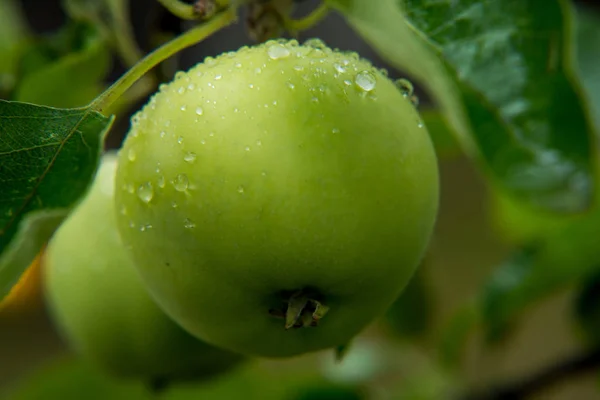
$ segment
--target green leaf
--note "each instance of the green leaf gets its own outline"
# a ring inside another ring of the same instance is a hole
[[[0,97],[3,97],[12,90],[17,80],[16,72],[21,51],[29,39],[29,34],[18,2],[13,0],[2,0],[0,3],[0,33]]]
[[[600,68],[597,67],[600,65],[600,13],[590,9],[582,8],[577,11],[577,53],[578,71],[583,84],[583,88],[587,95],[590,103],[591,110],[593,114],[597,133],[600,138]]]
[[[535,303],[558,292],[569,288],[593,274],[600,262],[600,248],[597,241],[600,236],[600,207],[596,207],[594,211],[582,216],[566,225],[548,233],[542,240],[518,252],[497,269],[483,289],[481,304],[485,327],[491,339],[498,338],[515,319]]]
[[[0,300],[5,296],[37,254],[54,229],[74,204],[85,192],[96,170],[102,149],[103,138],[113,120],[87,108],[73,109],[59,109],[22,103],[0,100],[0,186],[2,190],[0,196]]]
[[[492,194],[492,216],[494,224],[501,234],[510,240],[520,243],[526,243],[535,240],[541,240],[550,233],[562,228],[580,217],[579,216],[563,215],[554,214],[530,207],[517,201],[504,193],[495,190]],[[600,138],[600,68],[597,67],[600,63],[600,14],[589,9],[580,9],[577,14],[577,62],[578,72],[588,99],[589,106],[595,118],[597,138]],[[596,202],[600,201],[600,191],[597,187],[596,196]]]
[[[74,24],[69,26],[47,42],[39,43],[30,50],[25,60],[25,72],[18,85],[12,100],[62,108],[77,107],[89,104],[95,97],[101,93],[105,85],[103,81],[109,71],[111,64],[111,56],[106,42],[97,30],[85,24]]]
[[[564,1],[438,0],[328,0],[331,6],[343,13],[351,24],[392,64],[408,72],[425,87],[440,106],[446,119],[469,154],[483,163],[484,169],[501,189],[523,202],[555,212],[571,212],[586,209],[590,204],[593,190],[591,138],[592,129],[573,75],[571,55],[571,17],[569,8]]]

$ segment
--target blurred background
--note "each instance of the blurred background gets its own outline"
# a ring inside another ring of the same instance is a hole
[[[436,399],[442,388],[483,388],[525,377],[550,366],[584,349],[578,334],[573,328],[571,312],[574,291],[560,292],[529,309],[509,341],[491,348],[482,345],[483,339],[476,334],[470,336],[459,371],[447,372],[436,360],[436,334],[446,327],[450,318],[472,300],[495,267],[507,257],[511,247],[494,228],[489,194],[483,179],[466,159],[455,151],[448,151],[440,160],[441,182],[441,207],[435,233],[426,260],[419,273],[419,288],[415,289],[416,300],[394,312],[416,316],[413,332],[405,332],[392,313],[374,324],[359,338],[345,361],[339,365],[334,365],[331,351],[283,361],[254,361],[217,381],[204,384],[204,395],[191,398],[267,398],[283,393],[281,398],[298,399],[303,398]],[[88,366],[76,361],[50,321],[44,302],[41,278],[43,263],[34,265],[22,279],[19,287],[0,309],[0,398],[16,399],[15,388],[29,388],[29,398],[79,398],[80,392],[63,392],[62,397],[51,397],[52,385],[62,388],[79,384],[96,389],[91,398],[116,398],[114,393],[121,393],[126,398],[142,398],[143,392],[137,385],[111,381]],[[132,0],[130,11],[136,39],[145,53],[156,46],[156,38],[146,34],[160,29],[165,38],[187,29],[188,25],[165,11],[156,1]],[[300,41],[317,36],[333,47],[355,51],[375,64],[388,69],[392,78],[405,77],[403,73],[388,66],[349,28],[340,16],[332,14],[317,26],[300,34]],[[251,44],[243,24],[239,23],[223,30],[202,43],[184,51],[163,69],[166,78],[177,69],[186,69],[210,56]],[[600,373],[593,371],[576,375],[531,398],[552,400],[581,399],[600,399]],[[22,0],[21,4],[24,17],[33,30],[41,34],[52,33],[61,27],[67,19],[59,0]],[[146,101],[142,98],[119,117],[107,141],[107,147],[118,148],[129,125],[128,115]],[[114,80],[127,69],[115,58],[108,81]],[[184,399],[197,388],[184,388],[173,391],[172,397]],[[318,1],[306,1],[299,5],[298,13],[303,14],[314,8]],[[432,107],[424,93],[416,87],[422,110]],[[596,0],[575,2],[581,6],[600,10]],[[328,392],[325,383],[332,383],[342,391]]]

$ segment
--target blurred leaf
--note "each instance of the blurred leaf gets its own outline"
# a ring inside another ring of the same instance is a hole
[[[600,137],[600,68],[597,67],[600,65],[600,14],[591,9],[582,8],[577,11],[577,52],[578,70],[586,93],[590,103],[590,107],[595,120],[596,132]]]
[[[17,80],[16,71],[21,51],[27,41],[29,33],[22,15],[19,2],[12,0],[2,0],[0,3],[0,29],[0,99],[11,91]]]
[[[479,304],[474,302],[465,305],[455,313],[445,327],[441,332],[438,352],[440,361],[445,367],[454,368],[458,366],[465,349],[465,345],[470,334],[474,329],[479,326],[481,319]]]
[[[486,329],[493,337],[504,330],[506,325],[510,323],[529,306],[560,291],[565,290],[591,275],[600,263],[600,247],[597,242],[600,235],[600,210],[598,206],[594,211],[558,229],[548,232],[543,241],[517,253],[497,269],[484,289],[482,297],[483,316]]]
[[[423,121],[431,137],[437,153],[438,157],[443,158],[450,158],[455,157],[461,154],[461,149],[459,144],[456,139],[446,125],[442,114],[436,110],[424,110],[420,112]]]
[[[384,318],[394,334],[404,338],[415,340],[427,333],[431,322],[431,309],[432,305],[427,285],[425,273],[422,266],[417,269],[418,270],[398,298],[387,311]]]
[[[110,64],[110,54],[105,41],[97,30],[83,24],[76,24],[66,28],[47,42],[39,43],[31,49],[24,59],[24,74],[18,85],[13,100],[63,108],[84,106],[91,102],[104,88],[103,80],[109,72]]]
[[[150,400],[150,396],[141,384],[118,381],[103,375],[87,364],[74,360],[61,360],[43,368],[33,374],[11,391],[9,399],[14,400],[54,400],[58,399],[115,400]]]
[[[73,204],[84,194],[96,170],[104,136],[113,120],[87,108],[73,109],[58,109],[15,102],[0,101],[0,130],[2,137],[0,144],[0,185],[2,189],[0,196],[0,300],[4,297],[32,261]]]
[[[578,295],[575,300],[574,309],[574,314],[579,326],[586,341],[591,345],[596,346],[600,345],[600,262],[599,262],[595,273],[590,279],[584,280],[580,286]]]
[[[557,0],[540,1],[422,0],[328,0],[332,6],[343,13],[354,27],[391,63],[413,75],[438,102],[449,124],[459,136],[468,153],[484,162],[484,168],[501,188],[521,201],[555,212],[579,211],[590,206],[593,190],[591,136],[592,129],[584,109],[585,105],[575,87],[570,56],[570,11],[566,2]]]

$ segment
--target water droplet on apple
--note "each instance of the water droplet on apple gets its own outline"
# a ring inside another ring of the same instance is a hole
[[[189,151],[184,156],[184,161],[188,163],[192,163],[196,160],[197,156],[196,153]]]
[[[184,227],[187,229],[192,229],[196,227],[196,225],[191,219],[187,218],[184,221]]]
[[[340,64],[339,63],[335,63],[334,66],[335,70],[340,73],[342,73],[346,72],[346,68]]]
[[[355,82],[358,87],[366,92],[372,91],[376,85],[376,78],[371,72],[367,71],[363,71],[357,74],[355,78]]]
[[[411,82],[406,79],[399,79],[395,81],[396,86],[398,87],[404,97],[408,97],[413,95],[414,89],[414,88]]]
[[[135,161],[136,157],[136,153],[134,148],[130,148],[128,151],[128,158],[131,162]]]
[[[290,55],[290,51],[285,47],[280,44],[272,44],[268,49],[268,54],[271,59],[275,60],[288,57]]]
[[[182,192],[187,190],[189,185],[189,181],[187,175],[185,174],[178,174],[174,180],[173,181],[173,185],[175,189],[176,190]]]
[[[199,106],[195,109],[197,110],[195,111],[197,115],[203,115],[203,108]]]
[[[154,195],[154,190],[152,185],[151,182],[145,182],[138,187],[137,194],[140,200],[145,203],[148,204],[152,199]]]

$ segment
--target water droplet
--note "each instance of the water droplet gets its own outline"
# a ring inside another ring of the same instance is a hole
[[[295,87],[295,85],[291,82],[288,81],[287,84],[288,88],[292,89],[292,91]]]
[[[262,69],[259,67],[258,67],[255,69],[255,73],[258,74],[262,73]]]
[[[136,153],[133,147],[128,150],[128,158],[131,162],[135,161],[136,157]]]
[[[414,107],[418,107],[419,105],[419,98],[415,95],[414,94],[409,98]]]
[[[182,71],[177,71],[175,74],[175,80],[178,80],[184,77],[185,75],[186,74]]]
[[[332,131],[332,133],[336,134],[340,132],[340,129],[336,128],[333,128]]]
[[[274,60],[288,57],[290,55],[290,51],[285,47],[279,44],[274,44],[269,47],[267,52],[268,52],[269,57]]]
[[[398,87],[404,97],[408,97],[413,95],[414,89],[414,88],[411,82],[406,79],[399,79],[395,81],[396,86]]]
[[[296,65],[292,68],[294,68],[294,70],[299,71],[303,71],[304,69],[304,67],[300,65]]]
[[[215,80],[220,80],[222,79],[222,75],[220,74],[218,74],[215,76]]]
[[[131,194],[133,194],[135,191],[134,185],[130,183],[130,184],[127,185],[127,191]]]
[[[323,41],[319,39],[315,38],[313,38],[306,40],[304,43],[305,46],[312,47],[312,48],[321,50],[327,48],[327,47]]]
[[[256,143],[257,146],[262,146],[262,141],[261,140],[257,140]]]
[[[316,103],[320,102],[318,101],[320,100],[316,97],[312,97],[311,100],[311,102]]]
[[[424,126],[423,122],[421,121],[419,121],[417,126],[419,127],[417,128],[423,128]]]
[[[177,208],[178,206],[178,204],[174,201],[171,202],[171,207],[173,208]]]
[[[248,87],[252,89],[254,88],[254,84],[249,84]]]
[[[182,144],[183,142],[183,137],[181,136],[179,136],[177,140],[178,145],[179,144]]]
[[[172,183],[175,189],[176,190],[182,192],[187,190],[189,185],[189,181],[187,175],[185,174],[178,174]]]
[[[184,221],[184,227],[187,229],[192,229],[196,227],[196,225],[193,221],[188,218],[187,217]]]
[[[205,145],[206,144],[206,140],[205,139],[201,139],[200,142],[201,145]]]
[[[346,68],[338,63],[335,63],[334,66],[335,70],[340,73],[342,73],[346,72]]]
[[[171,124],[171,120],[166,120],[164,125],[165,127],[169,127]]]
[[[189,89],[187,90],[193,90],[195,89],[195,85],[194,83],[190,83],[187,88]]]
[[[371,72],[367,71],[363,71],[356,75],[355,80],[356,85],[363,90],[367,92],[372,91],[376,85],[376,81],[375,77]]]
[[[129,227],[131,228],[135,228],[135,225],[133,221],[130,221],[129,223]]]
[[[189,151],[191,152],[187,152],[184,156],[184,161],[188,163],[192,163],[196,160],[197,156],[196,153]]]
[[[209,137],[214,137],[214,132],[210,132],[209,135]]]
[[[137,194],[140,200],[147,204],[151,201],[154,195],[154,190],[151,183],[149,182],[145,182],[138,187]]]
[[[180,108],[181,111],[186,111],[187,108],[186,105],[182,105]]]
[[[344,84],[348,86],[352,85],[352,82],[349,80],[344,80]]]
[[[166,132],[165,131],[161,131],[160,133],[160,137],[163,138],[166,136]]]
[[[157,180],[158,187],[160,188],[164,188],[165,186],[165,180],[164,176],[160,175]]]
[[[140,226],[139,230],[142,232],[146,231],[147,230],[152,229],[152,225],[151,224],[148,224]]]
[[[238,193],[243,194],[245,191],[244,187],[241,184],[239,187],[238,185],[237,191]]]
[[[180,87],[179,88],[177,92],[180,94],[183,94],[185,92],[185,88],[182,86]]]
[[[237,68],[241,68],[242,66],[242,64],[238,62],[237,63],[233,65]]]
[[[250,151],[251,150],[250,146],[246,146],[245,149],[245,151]]]

